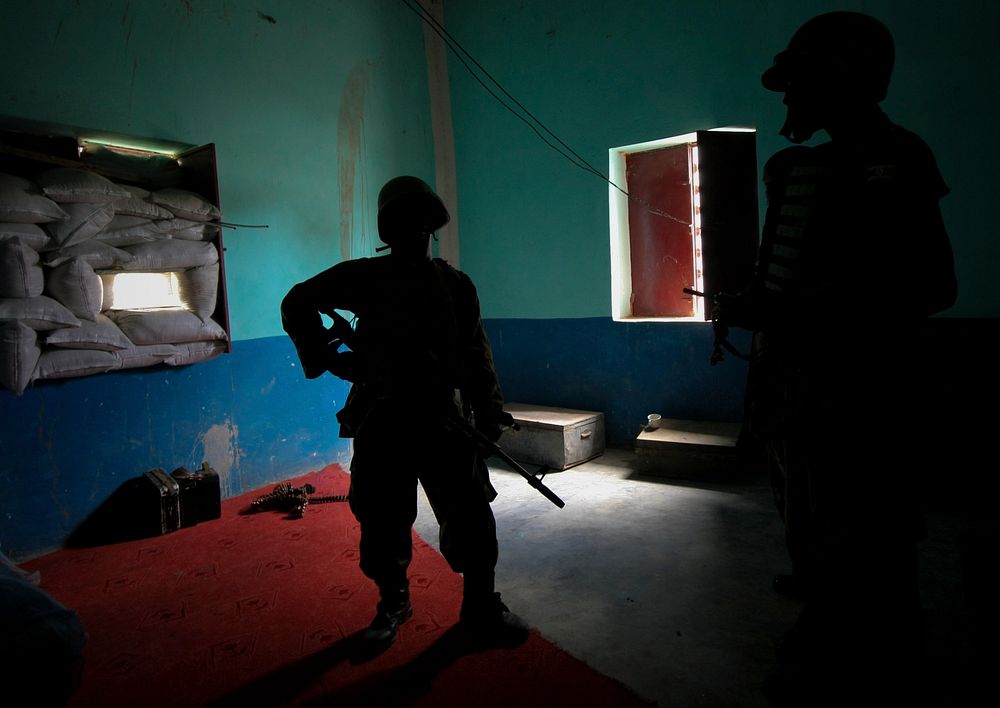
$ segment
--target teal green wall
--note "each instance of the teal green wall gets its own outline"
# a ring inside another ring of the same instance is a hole
[[[780,95],[765,92],[758,77],[800,24],[813,15],[834,9],[864,10],[885,21],[897,41],[897,69],[884,108],[891,118],[921,135],[936,152],[942,172],[954,192],[942,202],[956,254],[961,296],[948,316],[989,317],[1000,315],[1000,295],[995,276],[1000,257],[1000,235],[993,205],[999,184],[1000,133],[993,124],[1000,105],[1000,49],[995,37],[1000,23],[1000,4],[969,0],[946,3],[917,0],[833,2],[778,0],[580,2],[576,0],[448,0],[445,17],[450,33],[518,100],[589,163],[606,173],[608,148],[724,125],[743,124],[758,128],[758,163],[788,144],[776,134],[785,117]],[[527,126],[505,110],[452,58],[449,65],[456,141],[458,199],[462,215],[462,266],[478,284],[488,318],[570,318],[610,316],[610,269],[607,184],[581,170],[541,142]]]

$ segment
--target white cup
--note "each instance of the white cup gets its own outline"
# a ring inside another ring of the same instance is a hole
[[[647,430],[654,430],[659,428],[661,423],[661,415],[657,414],[649,414],[647,417]]]

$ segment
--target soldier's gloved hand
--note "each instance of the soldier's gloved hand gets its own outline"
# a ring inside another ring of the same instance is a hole
[[[295,342],[297,354],[302,365],[305,376],[309,379],[315,379],[327,371],[329,348],[325,339],[316,338],[311,340],[300,339]]]
[[[342,379],[353,383],[357,382],[363,378],[363,372],[361,359],[354,351],[347,350],[341,352],[333,353],[328,357],[327,364],[327,370],[334,375]]]
[[[476,428],[486,437],[492,442],[496,442],[501,437],[504,427],[510,427],[514,425],[514,419],[507,411],[500,410],[498,411],[491,411],[476,415]]]

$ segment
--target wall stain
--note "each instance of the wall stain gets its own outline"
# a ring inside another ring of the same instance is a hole
[[[134,16],[130,16],[130,3],[126,3],[125,10],[122,19],[122,25],[125,32],[125,43],[126,47],[130,44],[134,23]]]
[[[272,16],[264,13],[258,10],[257,15],[259,19],[266,21],[272,24],[277,24],[277,20]]]
[[[199,3],[192,0],[180,0],[176,10],[187,26],[195,17],[221,21],[225,23],[230,24],[234,11],[230,0],[210,3],[204,2]]]
[[[240,479],[240,461],[244,454],[239,446],[238,435],[238,428],[228,417],[223,423],[212,426],[199,437],[203,447],[203,461],[208,463],[219,475],[221,496],[226,498],[242,491],[242,483]]]
[[[352,256],[352,235],[354,230],[355,192],[363,144],[364,100],[371,74],[370,64],[359,62],[353,67],[346,80],[341,99],[337,130],[337,153],[339,180],[340,228],[340,247],[342,260],[349,260]]]

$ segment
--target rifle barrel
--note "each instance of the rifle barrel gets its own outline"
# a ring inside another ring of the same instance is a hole
[[[527,480],[528,483],[559,508],[565,507],[565,502],[542,482],[537,476],[533,475],[526,470],[515,460],[499,446],[493,445],[493,452],[506,462]]]
[[[542,482],[539,478],[529,472],[498,445],[489,439],[473,426],[463,419],[455,417],[448,420],[486,451],[501,458],[517,472],[527,480],[529,484],[559,508],[564,508],[565,502]]]

